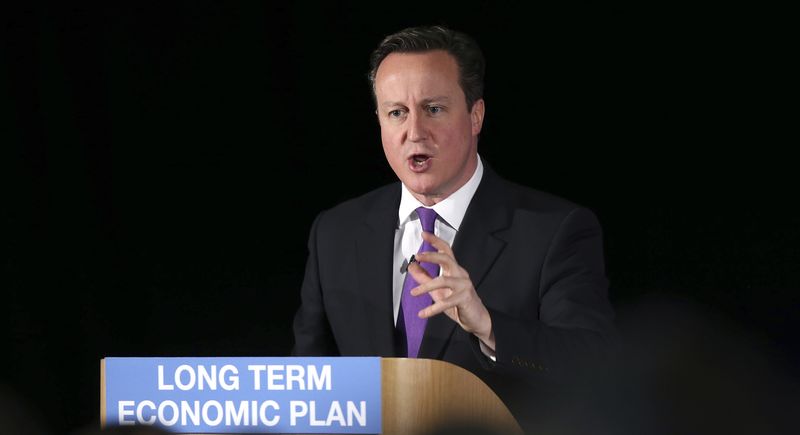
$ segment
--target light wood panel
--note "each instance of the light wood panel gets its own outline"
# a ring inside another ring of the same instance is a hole
[[[507,408],[495,393],[472,373],[458,366],[437,360],[390,358],[383,358],[382,363],[383,433],[392,435],[397,434],[423,434],[431,431],[440,426],[455,422],[474,422],[495,427],[500,433],[521,434],[522,430]]]

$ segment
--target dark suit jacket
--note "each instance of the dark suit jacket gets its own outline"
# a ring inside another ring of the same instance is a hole
[[[605,354],[614,335],[613,312],[607,297],[607,281],[605,277],[601,229],[592,212],[562,199],[503,180],[486,165],[483,178],[467,210],[452,247],[458,263],[467,270],[480,297],[490,313],[496,341],[496,364],[480,352],[477,337],[464,331],[443,314],[429,319],[418,357],[444,360],[461,366],[475,373],[497,392],[519,419],[531,403],[527,398],[531,392],[543,390],[549,381],[570,375],[577,364]],[[302,304],[294,319],[295,355],[396,356],[392,298],[393,242],[397,225],[401,186],[399,182],[378,189],[321,213],[313,223],[308,244],[309,256],[301,292]]]

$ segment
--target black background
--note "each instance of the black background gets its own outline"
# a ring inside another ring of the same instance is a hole
[[[497,171],[510,180],[563,196],[594,209],[604,228],[612,302],[622,308],[651,293],[673,294],[723,316],[769,343],[774,356],[795,365],[800,360],[796,345],[800,221],[796,209],[795,165],[785,149],[798,143],[784,136],[790,116],[782,110],[784,62],[763,30],[776,30],[755,13],[653,3],[647,7],[625,2],[565,2],[550,6],[485,1],[376,3],[363,6],[190,1],[184,2],[19,5],[4,11],[0,97],[7,109],[0,122],[3,182],[2,213],[2,381],[42,412],[51,428],[64,431],[88,424],[98,417],[99,359],[105,356],[285,356],[291,348],[291,320],[298,303],[309,225],[318,211],[395,179],[383,156],[366,77],[368,55],[384,35],[410,25],[442,23],[475,36],[487,57],[486,119],[478,151]]]

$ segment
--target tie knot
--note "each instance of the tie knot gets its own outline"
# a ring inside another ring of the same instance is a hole
[[[423,207],[418,207],[416,211],[420,219],[422,227],[425,232],[434,233],[434,223],[438,215],[435,210]]]

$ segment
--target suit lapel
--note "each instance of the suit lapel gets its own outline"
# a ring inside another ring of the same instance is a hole
[[[503,197],[504,193],[499,177],[484,164],[484,173],[480,184],[468,207],[452,247],[457,261],[468,272],[479,295],[490,290],[482,289],[479,285],[505,246],[505,241],[498,237],[500,231],[509,227],[511,223],[512,212]],[[440,359],[457,325],[447,315],[441,314],[429,319],[419,352],[421,358]]]
[[[394,237],[396,228],[400,194],[400,183],[394,184],[390,194],[379,196],[377,201],[372,203],[364,216],[364,221],[355,241],[357,258],[360,274],[358,280],[360,293],[365,299],[365,316],[368,316],[370,331],[364,331],[363,337],[371,341],[370,351],[364,353],[388,357],[395,356],[392,275]]]

